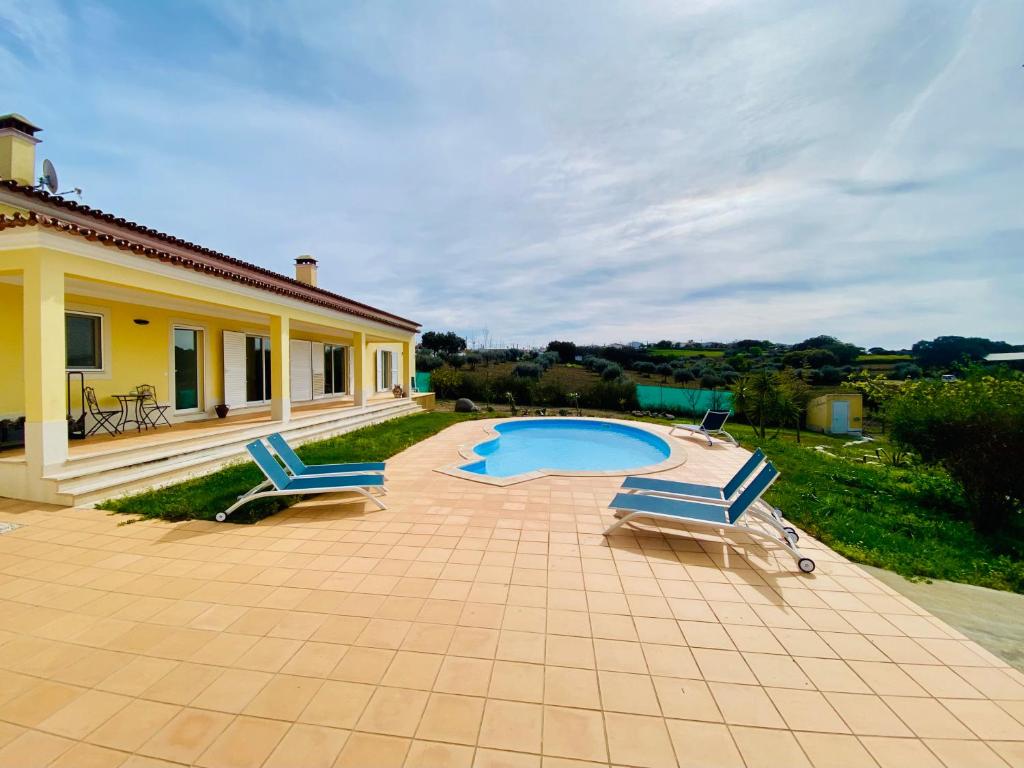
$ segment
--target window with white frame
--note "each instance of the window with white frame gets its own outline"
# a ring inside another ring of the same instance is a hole
[[[68,370],[94,371],[103,370],[103,316],[95,313],[77,312],[67,311],[65,315],[66,347],[66,366]]]

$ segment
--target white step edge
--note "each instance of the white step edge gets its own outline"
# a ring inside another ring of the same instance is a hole
[[[230,464],[249,459],[244,447],[248,439],[221,446],[222,450],[180,458],[123,467],[118,470],[106,470],[98,477],[87,476],[57,483],[57,491],[77,506],[90,506],[110,498],[164,486],[214,471]],[[281,430],[283,435],[296,445],[343,434],[368,426],[423,411],[418,405],[407,403],[403,407],[386,409],[360,414],[360,418],[339,419],[337,423],[324,424],[315,428],[303,427],[292,433],[290,429]]]
[[[185,452],[194,453],[209,449],[214,449],[233,442],[245,443],[278,431],[290,431],[350,419],[355,419],[381,412],[403,410],[410,405],[417,405],[406,400],[398,400],[393,403],[374,404],[363,409],[356,409],[293,419],[286,424],[272,422],[250,425],[190,439],[187,432],[156,445],[106,451],[102,454],[70,458],[62,465],[50,469],[43,479],[62,481],[104,470],[114,469],[179,456]]]

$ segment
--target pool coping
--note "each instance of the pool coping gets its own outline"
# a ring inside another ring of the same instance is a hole
[[[671,438],[670,429],[666,427],[661,430],[655,425],[629,420],[598,417],[554,416],[550,417],[515,417],[489,420],[480,424],[485,435],[471,444],[465,443],[458,445],[458,451],[462,460],[433,470],[440,473],[483,484],[502,487],[550,476],[571,477],[621,477],[652,474],[682,466],[687,461],[687,454],[684,446]],[[480,456],[473,451],[476,446],[500,436],[496,426],[506,422],[541,421],[581,421],[602,422],[627,426],[647,432],[663,440],[669,446],[670,454],[665,460],[657,464],[625,470],[608,470],[590,471],[544,468],[506,477],[494,477],[465,471],[458,466],[468,461],[481,460]]]

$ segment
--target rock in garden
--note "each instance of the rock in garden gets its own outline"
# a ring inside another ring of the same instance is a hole
[[[472,400],[465,398],[460,398],[456,401],[454,410],[457,412],[463,412],[467,413],[472,412],[477,412],[479,409]]]

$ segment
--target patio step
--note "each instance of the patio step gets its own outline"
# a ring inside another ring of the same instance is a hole
[[[92,506],[104,500],[166,485],[205,474],[249,457],[244,447],[248,442],[278,431],[293,445],[343,434],[362,427],[423,411],[419,405],[408,400],[398,400],[331,412],[320,412],[294,418],[285,426],[275,421],[229,428],[217,434],[189,440],[187,436],[154,446],[109,452],[102,456],[84,457],[70,460],[44,478],[56,484],[57,493],[76,506]]]

